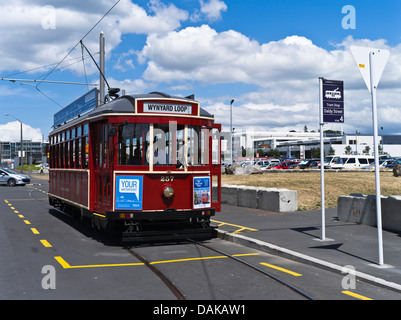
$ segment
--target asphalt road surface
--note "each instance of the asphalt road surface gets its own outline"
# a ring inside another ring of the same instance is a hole
[[[14,299],[21,300],[27,299],[52,300],[73,299],[152,300],[155,306],[160,306],[156,301],[176,301],[177,297],[159,276],[128,250],[106,234],[93,229],[88,221],[76,220],[49,206],[47,197],[48,181],[32,179],[32,184],[24,187],[0,186],[0,300]],[[234,300],[238,301],[253,300],[305,300],[306,298],[277,281],[225,256],[196,244],[187,242],[178,243],[174,242],[155,245],[145,245],[131,249],[140,254],[171,281],[184,295],[186,299],[204,301]],[[218,239],[212,239],[205,243],[211,247],[238,257],[301,289],[315,299],[332,300],[381,299],[400,299],[401,294],[366,284],[358,284],[362,296],[353,296],[344,294],[344,276],[281,258],[256,250]],[[149,312],[162,312],[163,308],[155,309],[153,303]],[[196,307],[185,312],[198,312]],[[163,309],[169,313],[176,309]],[[201,307],[200,311],[207,311]]]

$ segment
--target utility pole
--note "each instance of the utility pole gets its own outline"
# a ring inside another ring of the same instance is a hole
[[[104,77],[105,71],[105,41],[103,32],[101,32],[100,35],[100,82],[99,81],[100,86],[99,91],[100,89],[100,99],[99,106],[103,104],[104,104],[105,98],[105,81]]]

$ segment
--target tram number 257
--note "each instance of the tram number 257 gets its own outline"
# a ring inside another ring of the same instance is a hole
[[[174,176],[161,176],[160,181],[163,182],[173,182],[174,180]]]

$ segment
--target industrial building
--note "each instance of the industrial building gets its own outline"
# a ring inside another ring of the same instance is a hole
[[[26,164],[43,163],[47,162],[46,159],[46,147],[48,144],[48,142],[44,142],[28,140],[23,140],[23,163]],[[6,167],[15,168],[19,166],[21,150],[21,141],[14,142],[8,141],[0,141],[0,165]]]
[[[234,152],[234,158],[241,157],[247,152],[247,157],[252,156],[260,149],[266,152],[271,149],[275,149],[279,150],[282,157],[299,159],[310,158],[312,149],[320,148],[320,132],[260,132],[248,130],[241,132],[235,132],[233,136],[232,144]],[[352,154],[362,154],[373,155],[374,148],[373,141],[373,135],[326,133],[324,135],[324,147],[326,155],[333,154],[337,155]],[[379,150],[380,154],[387,154],[393,157],[401,157],[401,135],[384,135],[379,137]],[[230,147],[229,138],[222,142],[222,150],[223,154],[230,153]],[[230,136],[223,133],[223,136]]]

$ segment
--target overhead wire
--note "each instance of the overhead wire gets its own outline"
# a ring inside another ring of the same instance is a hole
[[[75,44],[74,46],[64,57],[60,62],[58,62],[52,70],[43,76],[44,78],[39,80],[45,80],[59,67],[61,63],[63,63],[66,58],[75,50],[79,43],[80,45],[81,43],[81,49],[83,50],[82,46],[83,44],[83,39],[85,39],[94,29],[114,8],[121,0],[119,0],[96,22],[96,24]],[[36,86],[37,91],[61,107],[63,107],[61,105],[51,98],[38,89],[39,85],[43,82],[39,82]],[[85,75],[86,77],[86,71],[84,65]],[[37,81],[41,76],[36,78]],[[88,52],[90,56],[90,52],[88,51]],[[82,55],[83,57],[83,53],[82,51]],[[84,59],[83,62],[84,64]]]
[[[91,32],[114,8],[121,0],[118,0],[97,22],[74,46],[60,62],[48,73],[46,75],[42,80],[44,80],[53,73],[56,68],[73,52],[78,45],[78,44],[82,43],[83,39],[85,39]],[[39,83],[37,86],[38,86],[41,84]]]

